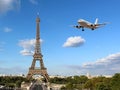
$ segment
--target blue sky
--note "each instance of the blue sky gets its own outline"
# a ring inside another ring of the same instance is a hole
[[[37,12],[39,12],[40,19],[41,41],[42,45],[41,46],[45,67],[47,67],[49,75],[82,75],[88,73],[95,75],[112,75],[115,73],[120,72],[120,47],[119,49],[120,43],[119,37],[120,35],[120,29],[119,25],[120,17],[119,19],[120,13],[119,9],[120,7],[120,1],[116,0],[0,0],[0,74],[18,74],[23,73],[27,75],[28,69],[31,65],[33,58],[31,54],[34,50],[34,45],[36,30],[36,23],[35,21],[37,16]],[[82,18],[90,22],[94,23],[95,19],[98,18],[100,23],[105,22],[110,22],[107,25],[96,30],[92,31],[86,28],[84,32],[75,28],[71,27],[71,25],[77,25],[77,21]]]

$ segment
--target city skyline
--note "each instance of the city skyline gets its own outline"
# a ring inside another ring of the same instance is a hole
[[[119,26],[120,17],[119,19],[120,12],[119,11],[120,5],[120,1],[116,1],[112,0],[108,2],[103,0],[99,1],[93,0],[90,1],[86,0],[78,0],[74,1],[74,0],[69,1],[59,0],[58,1],[54,0],[49,1],[47,0],[1,0],[0,3],[0,60],[0,74],[17,74],[22,73],[27,74],[29,68],[33,59],[34,48],[36,32],[36,20],[37,14],[39,11],[40,23],[41,50],[43,55],[43,59],[46,69],[47,67],[48,74],[53,75],[80,75],[88,73],[92,75],[111,75],[120,72],[120,48],[118,47],[120,46],[119,33],[120,33]],[[87,20],[94,23],[95,19],[98,18],[100,23],[105,22],[111,22],[105,26],[100,28],[93,31],[85,28],[84,32],[80,29],[73,28],[71,25],[76,25],[79,18]]]

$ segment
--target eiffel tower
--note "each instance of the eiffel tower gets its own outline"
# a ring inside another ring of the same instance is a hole
[[[43,55],[41,53],[40,40],[40,25],[39,27],[40,20],[39,16],[37,16],[36,21],[36,37],[35,50],[33,57],[33,59],[31,67],[29,69],[29,73],[28,71],[27,78],[29,79],[34,75],[40,75],[44,77],[47,83],[49,81],[49,77],[47,73],[47,68],[44,67],[43,58],[42,60]],[[40,63],[40,67],[39,68],[37,67],[38,68],[35,67],[36,61],[39,61]]]

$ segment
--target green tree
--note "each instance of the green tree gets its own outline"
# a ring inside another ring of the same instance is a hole
[[[81,77],[80,75],[80,80],[79,80],[81,84],[85,84],[86,82],[87,80],[88,82],[88,78],[86,76],[82,75]]]
[[[117,73],[112,77],[111,82],[112,90],[120,90],[120,73]]]
[[[103,82],[106,88],[106,90],[112,90],[112,85],[110,84],[111,80],[111,78],[105,78],[104,77]]]
[[[74,88],[73,84],[72,83],[68,83],[66,86],[66,89],[69,90],[73,90]]]
[[[69,82],[73,83],[73,78],[71,77],[67,77],[66,80],[67,84]]]
[[[17,80],[19,81],[16,81],[16,87],[20,88],[21,86],[21,82],[22,84],[21,80]]]
[[[84,88],[88,89],[93,90],[94,86],[92,80],[90,79],[84,84]]]
[[[83,75],[81,76],[74,76],[73,81],[74,84],[83,84],[89,79],[85,76]]]
[[[111,90],[111,87],[110,87],[102,82],[98,83],[96,85],[96,90]]]

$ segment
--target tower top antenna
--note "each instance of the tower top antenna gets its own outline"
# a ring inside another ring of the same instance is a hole
[[[37,17],[39,17],[39,12],[37,12]]]
[[[36,22],[40,22],[39,13],[38,11],[37,14]]]

